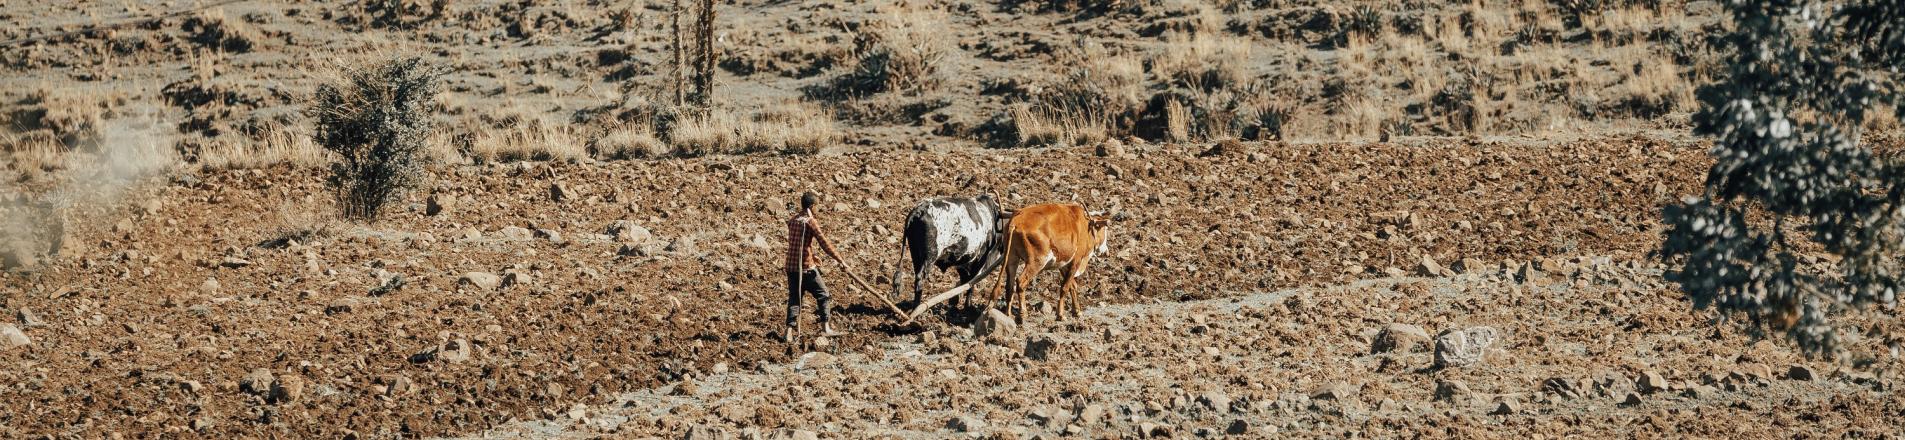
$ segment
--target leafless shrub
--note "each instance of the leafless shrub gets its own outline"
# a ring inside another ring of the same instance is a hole
[[[1250,53],[1248,40],[1219,34],[1203,33],[1187,34],[1175,33],[1166,36],[1166,42],[1163,48],[1154,52],[1148,60],[1149,70],[1153,76],[1174,86],[1206,91],[1241,86],[1248,76],[1243,67]]]
[[[386,205],[421,180],[424,172],[421,162],[426,140],[433,125],[434,100],[442,71],[418,58],[403,58],[364,68],[351,69],[341,82],[320,85],[309,113],[316,122],[315,141],[326,149],[339,155],[341,160],[333,164],[330,183],[337,191],[340,208],[346,218],[374,220]]]
[[[942,84],[939,69],[949,49],[946,44],[945,13],[930,8],[886,13],[882,18],[861,25],[854,35],[858,62],[850,71],[818,89],[810,90],[810,95],[832,99],[863,96],[891,92],[913,95],[932,90]]]

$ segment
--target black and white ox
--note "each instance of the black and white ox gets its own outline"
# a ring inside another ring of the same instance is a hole
[[[1004,213],[996,201],[987,193],[973,198],[953,197],[932,199],[919,203],[909,214],[904,223],[902,245],[912,261],[911,271],[914,276],[912,285],[914,303],[919,304],[930,269],[935,268],[942,272],[949,268],[956,269],[961,286],[974,285],[996,269],[1003,257],[999,236],[999,224]],[[901,267],[892,278],[895,294],[902,290],[902,274],[907,267]]]

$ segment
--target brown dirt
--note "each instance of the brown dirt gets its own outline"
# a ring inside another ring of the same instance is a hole
[[[429,435],[471,432],[671,382],[720,362],[739,368],[789,361],[795,352],[774,341],[783,295],[779,276],[778,211],[800,189],[820,190],[831,226],[853,264],[869,277],[900,257],[892,231],[907,205],[930,195],[995,191],[1010,205],[1074,198],[1094,207],[1119,207],[1134,217],[1115,228],[1112,251],[1085,280],[1094,302],[1121,303],[1217,298],[1295,286],[1336,284],[1410,268],[1425,255],[1449,265],[1463,257],[1494,263],[1550,255],[1610,255],[1622,261],[1644,260],[1655,241],[1655,207],[1673,194],[1687,193],[1702,159],[1697,148],[1634,138],[1536,146],[1449,141],[1418,145],[1245,143],[1233,154],[1204,156],[1208,146],[1135,145],[1125,157],[1098,158],[1088,149],[985,153],[877,153],[795,158],[721,158],[593,164],[526,163],[442,168],[430,193],[461,200],[441,215],[424,215],[424,194],[413,195],[408,210],[369,227],[310,220],[330,211],[318,173],[288,169],[218,172],[150,188],[157,211],[124,208],[122,225],[75,227],[62,263],[37,273],[5,275],[4,308],[31,310],[49,326],[26,329],[34,345],[6,352],[5,399],[26,403],[0,423],[21,436],[192,431],[208,435]],[[846,335],[835,344],[847,352],[910,330],[892,328],[875,302],[835,277]],[[283,403],[241,391],[241,378],[256,369],[303,379],[303,396]],[[624,218],[651,228],[658,238],[625,254],[603,231]],[[457,285],[461,274],[521,272],[520,283],[494,291]],[[469,360],[418,355],[459,339],[471,347]],[[563,241],[505,236],[507,227],[555,230]],[[389,273],[404,277],[403,288],[377,291]],[[551,200],[556,183],[565,186],[565,201]]]

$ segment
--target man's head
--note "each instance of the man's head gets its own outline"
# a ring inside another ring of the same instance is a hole
[[[810,211],[818,202],[818,198],[817,194],[811,191],[809,191],[802,194],[800,198],[800,209],[803,211]]]

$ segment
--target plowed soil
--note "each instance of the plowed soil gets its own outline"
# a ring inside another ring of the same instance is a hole
[[[879,355],[882,341],[925,330],[951,335],[963,328],[933,318],[918,328],[896,328],[877,301],[832,272],[844,336],[816,349],[811,338],[792,348],[777,341],[782,314],[781,218],[800,190],[823,192],[822,214],[856,271],[880,284],[900,254],[894,231],[910,205],[929,196],[995,192],[1009,206],[1060,200],[1129,213],[1084,283],[1091,304],[1174,303],[1417,273],[1424,257],[1474,273],[1515,271],[1532,261],[1561,277],[1585,255],[1612,267],[1650,268],[1658,205],[1692,189],[1704,159],[1697,146],[1626,138],[1537,146],[1480,143],[1143,145],[1115,148],[937,153],[895,152],[792,158],[740,157],[604,163],[526,163],[438,168],[435,181],[383,221],[365,226],[322,221],[332,210],[319,172],[284,169],[176,175],[133,192],[128,205],[96,219],[75,219],[61,260],[38,272],[4,275],[0,297],[10,317],[31,313],[28,346],[0,352],[0,399],[12,403],[0,418],[5,437],[153,435],[375,437],[471,433],[564,414],[575,405],[612,402],[628,393],[704,376],[717,362],[733,370],[771,370],[813,350]],[[1693,312],[1653,275],[1627,275],[1648,287],[1644,304],[1577,291],[1568,307],[1491,295],[1441,292],[1439,309],[1317,291],[1310,301],[1335,305],[1317,312],[1293,310],[1258,319],[1297,319],[1330,328],[1288,362],[1247,361],[1235,367],[1279,377],[1254,394],[1303,390],[1311,381],[1288,378],[1323,365],[1366,362],[1342,357],[1369,347],[1344,339],[1391,320],[1387,307],[1417,308],[1415,320],[1433,330],[1479,311],[1513,326],[1512,360],[1479,374],[1533,375],[1517,368],[1578,362],[1581,355],[1529,349],[1529,345],[1590,344],[1610,333],[1726,334],[1712,357],[1687,358],[1713,368],[1732,362],[1719,354],[1748,343],[1727,327],[1707,331],[1708,314]],[[605,232],[620,219],[644,225],[655,237],[621,243]],[[1084,347],[1100,320],[1058,335]],[[501,287],[458,282],[471,271],[498,275]],[[683,415],[673,424],[637,425],[667,431],[709,422]],[[1550,328],[1522,318],[1607,324]],[[992,356],[968,347],[953,346],[952,356]],[[1158,326],[1182,329],[1196,324],[1157,317]],[[1090,350],[1117,350],[1131,343],[1113,340]],[[1706,369],[1676,369],[1677,381]]]

